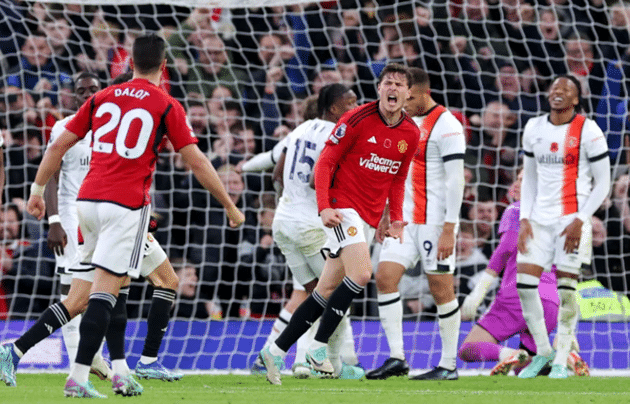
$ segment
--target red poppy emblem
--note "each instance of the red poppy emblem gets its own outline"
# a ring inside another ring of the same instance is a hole
[[[558,144],[557,142],[553,142],[550,147],[550,151],[554,153],[558,151],[559,147],[558,148]]]

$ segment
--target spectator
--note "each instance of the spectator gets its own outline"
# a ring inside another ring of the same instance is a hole
[[[259,228],[256,242],[251,254],[243,257],[244,262],[251,262],[253,267],[253,283],[250,307],[253,317],[277,316],[282,308],[283,301],[289,296],[283,286],[289,277],[288,269],[286,265],[284,256],[274,241],[272,235],[272,225],[276,206],[275,195],[271,193],[265,193],[260,198],[261,202],[258,214],[258,220]]]
[[[461,303],[474,287],[473,277],[479,272],[484,270],[488,263],[488,257],[484,254],[479,246],[478,240],[479,228],[472,223],[468,222],[461,222],[456,247],[456,276],[455,281],[456,293]]]
[[[255,237],[253,230],[257,223],[255,213],[251,210],[252,201],[245,192],[243,179],[235,170],[235,166],[225,165],[217,169],[221,180],[233,201],[246,216],[246,223],[238,229],[229,228],[226,216],[217,201],[206,192],[199,192],[203,189],[196,180],[192,181],[190,194],[182,195],[191,207],[189,229],[190,236],[190,257],[196,261],[205,263],[200,273],[202,298],[212,300],[216,296],[226,317],[239,317],[240,306],[246,303],[250,295],[249,285],[252,279],[251,265],[246,265],[243,261],[243,256],[252,253]]]
[[[49,15],[41,23],[41,29],[42,33],[46,38],[52,52],[52,60],[53,64],[59,71],[72,72],[72,61],[78,48],[72,44],[69,40],[72,34],[72,28],[68,20],[61,16]]]
[[[223,39],[217,34],[211,34],[202,38],[200,47],[198,59],[189,70],[188,75],[188,79],[187,92],[196,92],[202,94],[205,98],[210,98],[214,89],[220,85],[229,88],[233,94],[240,94],[248,81],[245,73],[238,69],[232,68],[225,47]]]
[[[482,185],[478,190],[480,198],[503,202],[507,190],[515,177],[515,172],[519,160],[518,155],[519,139],[513,128],[516,122],[517,118],[507,105],[499,101],[491,101],[484,111],[481,120],[481,126],[473,133],[473,137],[467,148],[466,155],[467,166],[475,168],[475,176]]]
[[[53,105],[57,105],[57,92],[62,83],[71,83],[71,79],[68,73],[60,70],[55,66],[52,57],[52,51],[45,37],[37,34],[32,34],[28,36],[21,49],[22,56],[19,65],[10,70],[6,79],[6,84],[12,86],[28,90],[36,102],[43,97],[48,97],[51,101]]]
[[[588,114],[595,111],[601,95],[604,81],[604,71],[600,59],[600,55],[597,53],[591,38],[584,34],[579,33],[571,36],[565,41],[564,45],[566,56],[566,62],[567,72],[577,78],[580,82],[582,86],[582,96],[585,102],[582,106]]]
[[[497,241],[497,220],[499,216],[497,207],[495,202],[490,200],[485,201],[479,201],[474,204],[468,214],[468,218],[474,226],[474,237],[478,246],[486,257],[489,258],[496,247]]]
[[[291,87],[288,71],[288,61],[295,57],[296,51],[285,36],[273,32],[262,36],[259,41],[259,64],[252,74],[253,84],[254,82],[252,98],[247,100],[247,110],[250,116],[262,118],[261,124],[264,136],[271,137],[276,127],[281,124],[281,119],[288,107],[289,103],[294,97],[294,92]]]
[[[208,110],[207,104],[200,100],[192,98],[187,101],[187,114],[192,131],[199,141],[198,146],[202,152],[207,153],[210,147],[210,120],[211,116]]]
[[[498,72],[494,81],[494,85],[486,91],[486,103],[497,100],[508,106],[509,108],[517,117],[515,129],[521,131],[524,127],[528,119],[539,114],[544,104],[542,95],[534,95],[523,90],[521,81],[522,77],[515,64],[508,62],[498,62]]]
[[[595,278],[605,286],[610,289],[628,294],[630,283],[630,244],[630,215],[629,190],[630,178],[628,174],[622,174],[614,181],[611,199],[605,203],[595,215],[604,222],[606,235],[604,244],[595,245],[596,226],[594,221],[593,232],[594,252],[593,269]]]
[[[194,264],[182,258],[176,258],[171,260],[174,269],[179,279],[179,285],[177,297],[174,303],[172,317],[175,319],[179,318],[188,320],[193,319],[206,319],[210,317],[212,301],[204,301],[199,298],[199,285],[198,270]]]

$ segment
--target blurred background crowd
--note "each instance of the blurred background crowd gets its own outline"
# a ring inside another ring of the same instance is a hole
[[[84,70],[97,74],[103,87],[130,70],[130,48],[136,35],[149,31],[159,32],[169,41],[168,61],[160,86],[183,104],[201,149],[208,155],[233,199],[248,216],[244,227],[231,230],[219,205],[199,184],[171,147],[161,153],[154,180],[153,205],[160,226],[156,234],[180,276],[180,294],[174,310],[177,317],[202,319],[272,317],[278,313],[293,287],[282,255],[272,240],[271,229],[277,197],[269,172],[242,172],[242,164],[256,154],[268,151],[300,123],[315,116],[313,102],[323,85],[340,81],[353,89],[362,104],[376,98],[376,79],[386,63],[396,62],[425,69],[430,74],[433,98],[447,107],[463,122],[467,138],[465,199],[457,248],[457,288],[461,299],[470,291],[498,241],[496,231],[503,209],[514,200],[510,190],[521,162],[521,135],[527,120],[548,110],[545,90],[555,75],[571,73],[582,82],[583,111],[598,123],[608,138],[615,189],[593,219],[594,260],[584,275],[615,291],[630,294],[630,219],[628,163],[630,140],[626,137],[630,57],[630,5],[600,0],[337,0],[253,9],[194,8],[166,5],[109,5],[95,6],[0,0],[0,129],[3,137],[6,180],[0,212],[0,318],[34,318],[58,296],[53,254],[46,246],[46,226],[26,214],[23,207],[54,122],[74,112],[73,76]],[[412,268],[403,280],[408,318],[434,318],[434,307],[419,268]],[[134,282],[129,307],[130,318],[144,317],[149,307],[141,302],[151,291],[144,282]],[[372,284],[352,310],[358,316],[377,316],[376,292]]]

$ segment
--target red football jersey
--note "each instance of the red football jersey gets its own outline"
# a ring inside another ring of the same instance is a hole
[[[89,171],[79,191],[78,200],[105,201],[136,209],[148,204],[150,200],[149,191],[161,141],[166,135],[177,151],[183,147],[197,142],[187,122],[185,111],[179,102],[145,79],[134,79],[132,81],[109,87],[97,93],[82,106],[74,117],[66,126],[67,130],[82,138],[92,131],[92,154]]]
[[[370,226],[377,227],[388,199],[389,199],[391,221],[403,220],[402,207],[404,196],[404,185],[410,163],[417,150],[419,139],[419,129],[408,114],[403,112],[403,117],[397,125],[389,126],[383,119],[378,109],[378,100],[349,111],[342,116],[329,138],[316,164],[315,173],[316,191],[319,211],[328,208],[353,208]]]

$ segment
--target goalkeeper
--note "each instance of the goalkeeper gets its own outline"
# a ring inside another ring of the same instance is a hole
[[[517,202],[510,205],[503,214],[499,228],[500,242],[490,259],[488,267],[481,275],[471,294],[467,296],[461,307],[463,319],[473,319],[481,302],[502,271],[501,285],[491,306],[466,337],[458,353],[459,358],[467,362],[494,361],[500,362],[491,370],[491,375],[507,375],[512,369],[517,372],[530,362],[531,358],[536,352],[536,345],[524,319],[516,287],[516,262],[518,233],[519,229],[520,189],[523,174],[521,172],[509,191]],[[556,284],[555,271],[543,273],[539,287],[547,330],[556,329],[559,301]],[[575,343],[566,364],[577,376],[589,376],[589,367],[577,352],[577,346]],[[516,334],[520,334],[520,349],[514,349],[499,344]]]

